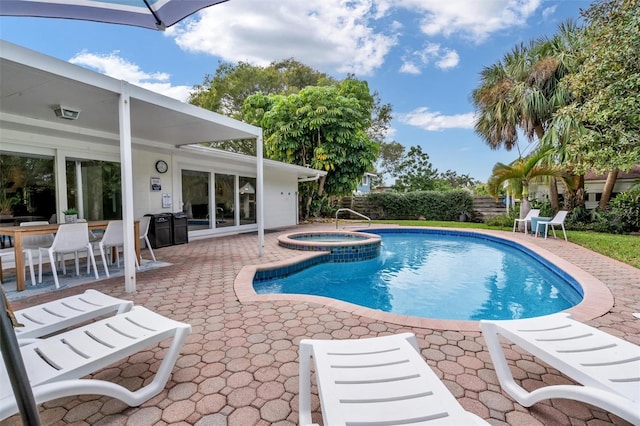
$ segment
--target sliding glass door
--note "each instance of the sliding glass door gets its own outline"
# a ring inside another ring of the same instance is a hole
[[[208,229],[211,227],[210,218],[210,195],[209,191],[210,185],[210,173],[201,171],[189,170],[183,169],[181,173],[183,212],[187,214],[189,231],[204,229]]]
[[[194,231],[208,229],[216,229],[256,224],[256,178],[224,173],[216,173],[183,168],[181,172],[182,198],[183,212],[187,215],[189,231]]]
[[[66,164],[67,190],[67,207],[72,208],[77,208],[79,217],[90,221],[97,220],[116,220],[122,218],[121,172],[119,163],[95,160],[67,159]]]

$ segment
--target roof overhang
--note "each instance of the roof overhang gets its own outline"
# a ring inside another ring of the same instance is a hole
[[[243,154],[241,154],[222,150],[199,145],[180,146],[182,152],[195,154],[199,157],[209,157],[223,160],[227,165],[234,164],[245,164],[253,158]],[[295,174],[298,179],[306,179],[314,177],[316,179],[327,175],[327,172],[297,165],[285,163],[264,158],[263,163],[265,169],[287,172],[291,174]]]
[[[40,53],[0,40],[0,128],[64,137],[71,140],[96,141],[115,145],[119,145],[118,101],[124,82]],[[223,140],[254,139],[261,135],[260,128],[230,118],[162,95],[134,85],[129,85],[131,120],[131,138],[134,143],[149,143],[173,148],[177,145]],[[56,118],[53,108],[58,105],[80,112],[79,118],[73,121]]]

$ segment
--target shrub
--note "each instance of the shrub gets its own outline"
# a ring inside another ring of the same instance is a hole
[[[533,208],[540,209],[540,211],[539,216],[544,217],[553,217],[555,212],[553,212],[550,201],[543,201],[535,200],[535,199],[530,201],[532,210]]]
[[[471,217],[473,210],[473,199],[467,191],[461,190],[454,190],[450,191],[420,191],[404,193],[375,193],[367,195],[365,206],[366,212],[359,212],[370,217],[391,220],[416,219],[423,217],[427,220],[452,221],[457,221],[461,213],[465,213]]]
[[[576,206],[571,212],[567,218],[567,228],[575,230],[587,230],[592,229],[592,224],[593,220],[591,211],[587,209],[583,206]]]
[[[610,213],[620,220],[620,226],[624,232],[631,232],[640,231],[640,191],[631,191],[629,192],[621,193],[609,202]]]
[[[512,228],[514,223],[514,219],[519,218],[519,209],[510,209],[509,213],[504,213],[501,215],[488,218],[484,220],[484,223],[489,226],[495,226],[503,228]]]

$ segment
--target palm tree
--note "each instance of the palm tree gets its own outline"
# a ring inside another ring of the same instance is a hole
[[[504,56],[502,60],[482,71],[480,87],[473,92],[472,97],[478,116],[475,126],[475,130],[493,150],[503,147],[508,151],[517,146],[521,158],[517,137],[517,128],[521,129],[530,142],[536,139],[541,140],[547,131],[557,110],[571,101],[571,95],[560,82],[574,67],[579,30],[574,23],[568,21],[561,25],[559,33],[551,39],[545,38],[531,41],[528,45],[521,44]],[[559,209],[555,177],[550,178],[550,191],[552,204],[555,209]]]
[[[562,169],[556,166],[541,161],[552,152],[552,147],[545,147],[538,150],[531,155],[523,158],[519,158],[510,164],[497,163],[493,168],[491,176],[488,181],[487,188],[490,195],[497,198],[500,187],[504,182],[507,182],[517,197],[521,197],[520,213],[520,217],[524,218],[531,208],[529,200],[529,183],[534,179],[538,177],[554,177],[564,180]]]

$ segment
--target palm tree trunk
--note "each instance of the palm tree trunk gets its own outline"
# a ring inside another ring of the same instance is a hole
[[[557,184],[557,180],[555,177],[551,177],[549,183],[549,198],[551,205],[553,211],[556,212],[560,210],[559,197]]]
[[[520,219],[524,219],[528,213],[531,209],[529,198],[528,183],[523,182],[522,199],[520,206]],[[522,231],[524,230],[524,222],[519,222],[519,230]]]
[[[613,191],[617,178],[618,173],[618,169],[614,169],[608,173],[607,178],[605,183],[600,201],[598,206],[598,210],[605,210],[611,198]]]

